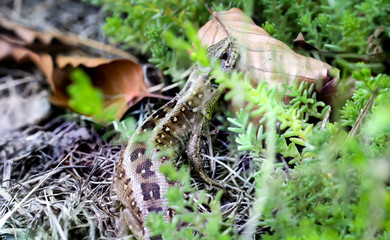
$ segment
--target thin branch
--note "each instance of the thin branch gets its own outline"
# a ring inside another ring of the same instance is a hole
[[[356,135],[361,126],[363,122],[367,116],[370,110],[379,91],[379,87],[377,87],[374,92],[371,96],[367,102],[365,106],[361,111],[356,121],[349,134],[348,139],[353,136]]]
[[[227,36],[231,36],[230,35],[224,24],[223,24],[215,12],[215,10],[214,12],[206,2],[206,5],[205,3],[206,7],[215,20],[215,21],[219,23],[221,27],[227,35]]]

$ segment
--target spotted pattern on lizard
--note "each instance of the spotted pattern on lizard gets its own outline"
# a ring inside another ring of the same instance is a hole
[[[150,212],[162,212],[165,221],[169,221],[172,213],[168,207],[164,195],[171,184],[159,170],[162,163],[169,159],[174,160],[186,150],[191,167],[198,171],[203,180],[210,184],[220,185],[209,178],[205,172],[199,154],[199,139],[201,131],[211,112],[214,104],[224,89],[214,83],[211,74],[213,67],[196,66],[183,89],[178,95],[146,119],[137,129],[129,140],[121,156],[115,172],[113,185],[118,197],[127,209],[121,215],[126,212],[127,220],[130,229],[138,239],[154,239],[150,231],[145,225],[146,218]],[[208,55],[213,65],[218,60],[223,70],[229,72],[233,69],[238,55],[238,47],[236,41],[230,37],[224,39],[208,48]]]

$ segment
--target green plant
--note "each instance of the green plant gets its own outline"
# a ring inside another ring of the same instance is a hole
[[[376,88],[379,88],[378,96],[376,98],[377,105],[381,103],[387,99],[387,95],[390,89],[390,77],[384,74],[380,74],[374,77],[373,77],[370,69],[364,66],[364,64],[359,64],[364,67],[362,68],[358,71],[354,71],[352,76],[356,79],[356,90],[352,96],[352,100],[348,100],[342,110],[341,123],[344,126],[353,126],[358,118],[359,114],[369,99],[371,95],[375,92]]]
[[[308,1],[291,1],[287,0],[279,1],[266,0],[257,3],[256,8],[262,9],[262,15],[259,15],[270,24],[272,23],[278,26],[272,35],[287,43],[291,43],[291,41],[299,32],[303,32],[307,35],[306,40],[320,49],[363,53],[365,52],[368,38],[379,26],[389,26],[390,20],[387,16],[386,12],[380,9],[390,9],[390,4],[387,0],[375,1],[371,0],[359,1],[332,1],[322,0],[318,2]]]
[[[384,75],[372,77],[369,69],[365,68],[353,75],[359,79],[357,93],[353,98],[354,104],[348,102],[346,106],[355,105],[359,111],[376,88],[381,88],[368,119],[363,126],[360,133],[355,137],[349,137],[347,132],[338,122],[323,124],[327,106],[320,113],[316,108],[326,106],[317,100],[307,85],[289,87],[292,99],[286,106],[279,95],[284,91],[269,90],[267,82],[253,88],[247,81],[243,82],[236,78],[225,79],[225,85],[234,86],[226,98],[236,97],[235,89],[245,89],[245,98],[249,106],[260,106],[257,110],[239,112],[236,117],[228,119],[235,126],[228,129],[237,135],[238,150],[247,150],[255,158],[266,157],[259,166],[258,172],[254,174],[257,184],[257,199],[254,204],[254,213],[251,217],[261,226],[270,226],[270,232],[263,235],[263,239],[385,239],[390,230],[390,192],[385,183],[390,179],[390,162],[387,156],[390,150],[388,142],[390,131],[389,125],[390,117],[389,113],[388,76]],[[257,135],[248,119],[260,113],[264,115],[261,122],[267,127],[259,129]],[[280,154],[295,166],[285,171],[285,164],[275,163],[275,154]],[[345,123],[353,123],[356,119],[356,114],[351,114],[351,111],[344,111],[343,119]],[[309,116],[317,118],[314,124],[308,124]],[[280,122],[279,129],[284,131],[276,131],[274,123]],[[297,144],[303,149],[296,149]],[[266,148],[262,143],[264,139]]]
[[[97,123],[94,127],[100,128],[102,123],[106,123],[111,122],[115,131],[107,131],[102,137],[102,139],[111,139],[113,144],[116,142],[121,143],[130,137],[136,128],[136,123],[135,118],[129,117],[121,121],[116,120],[117,109],[114,105],[109,107],[104,108],[104,97],[102,92],[100,89],[93,86],[89,77],[83,70],[79,68],[73,71],[70,76],[72,83],[68,86],[67,91],[69,95],[69,106],[75,111],[79,113],[90,117]],[[117,137],[111,138],[119,132],[121,134]]]
[[[342,71],[350,72],[357,69],[360,66],[353,64],[357,61],[364,61],[371,62],[371,66],[375,72],[381,72],[385,69],[379,61],[373,61],[365,55],[370,35],[374,33],[379,27],[384,26],[385,31],[384,35],[390,38],[390,19],[386,13],[390,8],[390,3],[386,0],[374,1],[376,0],[330,1],[326,0],[314,1],[298,1],[282,0],[278,1],[268,0],[256,2],[254,16],[260,16],[265,23],[262,26],[274,37],[279,39],[287,44],[291,45],[293,40],[301,32],[308,43],[312,44],[320,50],[329,52],[327,56],[332,56],[335,60],[333,65],[340,67]],[[338,54],[333,54],[328,51],[339,52]]]
[[[186,192],[192,192],[196,189],[192,188],[190,184],[190,177],[188,169],[183,167],[178,170],[175,170],[171,163],[165,163],[160,169],[167,177],[171,181],[180,182],[180,185],[177,185],[168,189],[166,196],[169,202],[169,206],[175,211],[172,221],[168,223],[164,222],[162,214],[152,213],[148,218],[147,226],[152,230],[155,235],[162,235],[164,239],[200,239],[199,234],[202,236],[202,239],[209,239],[228,240],[237,237],[235,230],[231,226],[231,221],[227,222],[223,219],[219,202],[222,195],[222,190],[217,194],[213,200],[209,200],[206,196],[206,192],[202,191],[195,195],[191,195],[188,200],[184,200],[183,197]],[[207,206],[210,208],[210,212],[202,212],[198,210],[201,207]],[[197,232],[198,236],[194,236],[192,232]],[[178,232],[177,230],[177,226],[182,226]]]
[[[390,178],[389,142],[390,100],[388,95],[390,78],[387,74],[374,74],[385,70],[369,62],[365,65],[355,64],[356,60],[370,61],[365,53],[369,36],[380,26],[385,26],[385,36],[390,36],[388,11],[390,4],[387,0],[318,1],[265,0],[254,2],[253,15],[271,35],[290,45],[299,32],[303,32],[306,40],[321,50],[342,52],[333,54],[335,64],[339,65],[344,81],[351,73],[357,81],[355,93],[342,109],[341,118],[330,122],[327,115],[331,107],[318,100],[312,86],[305,84],[272,88],[265,82],[253,87],[247,78],[243,80],[243,74],[234,71],[229,77],[216,68],[214,74],[217,82],[229,90],[224,99],[244,103],[243,109],[237,113],[230,113],[223,130],[230,132],[228,147],[229,155],[238,158],[241,153],[250,155],[256,171],[250,176],[256,183],[254,204],[245,229],[244,237],[251,238],[260,225],[269,229],[260,233],[263,239],[390,239],[390,190],[388,186]],[[192,1],[177,2],[173,1],[121,1],[108,0],[95,2],[105,3],[106,8],[113,13],[113,17],[107,19],[105,30],[116,41],[135,48],[139,51],[152,54],[150,61],[155,63],[168,74],[175,78],[194,61],[207,65],[204,52],[195,36],[196,30],[209,19],[209,14],[201,1],[199,5]],[[213,201],[207,201],[202,194],[196,202],[193,196],[186,200],[181,196],[194,190],[190,187],[188,170],[180,169],[177,173],[172,166],[164,166],[162,170],[173,180],[180,181],[181,185],[168,190],[169,205],[178,212],[171,223],[164,223],[160,215],[151,215],[147,225],[155,232],[168,239],[198,239],[202,235],[209,239],[221,239],[238,238],[233,222],[222,218],[218,203],[220,195]],[[350,127],[354,125],[367,102],[377,89],[380,89],[372,107],[366,111],[367,116],[355,135],[350,134]],[[212,2],[212,7],[215,11],[238,5],[243,6],[242,2],[231,4],[227,1]],[[200,203],[210,206],[210,212],[198,213]],[[181,220],[190,224],[176,232],[176,226]],[[286,92],[292,101],[286,104],[282,101]],[[253,117],[261,117],[260,121],[252,122]],[[192,54],[188,55],[188,48]]]
[[[80,69],[76,69],[71,73],[70,77],[73,83],[68,86],[67,91],[70,97],[69,104],[75,111],[88,116],[92,116],[95,120],[99,122],[108,121],[113,121],[115,118],[116,109],[112,108],[104,109],[104,99],[103,94],[101,90],[93,86],[89,77],[84,71]]]
[[[107,18],[104,28],[105,32],[111,37],[114,42],[119,42],[123,44],[127,47],[132,47],[145,54],[152,54],[148,61],[156,64],[160,69],[165,70],[165,74],[170,75],[175,79],[179,79],[182,72],[186,70],[191,64],[187,51],[179,48],[172,49],[168,46],[167,40],[161,35],[166,32],[170,32],[175,36],[184,36],[185,22],[191,22],[193,29],[198,29],[209,20],[210,14],[207,10],[206,5],[204,0],[199,1],[191,0],[180,1],[172,0],[167,1],[149,0],[148,1],[142,0],[129,1],[121,0],[89,0],[91,3],[104,5],[106,10],[112,13],[112,17]],[[234,7],[242,6],[244,1],[233,1],[219,0],[210,2],[211,7],[216,11]]]

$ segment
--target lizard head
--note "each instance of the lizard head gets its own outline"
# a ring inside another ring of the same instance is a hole
[[[218,58],[221,68],[226,72],[231,72],[235,65],[236,61],[238,57],[238,50],[239,50],[237,42],[233,37],[228,37],[226,38],[221,40],[208,48],[208,57],[210,58],[212,65],[213,65]]]
[[[233,37],[228,37],[221,40],[208,48],[208,57],[210,58],[212,66],[214,65],[217,60],[218,60],[221,67],[224,72],[230,73],[234,68],[239,55],[238,53],[239,49],[237,42]],[[215,78],[212,76],[210,76],[212,68],[208,74],[208,79],[205,84],[206,85],[205,90],[206,100],[205,104],[207,107],[205,108],[206,112],[206,118],[210,119],[212,114],[213,106],[223,91],[222,87],[215,83]]]
[[[212,66],[206,67],[197,65],[191,74],[186,84],[181,93],[179,93],[180,98],[192,104],[186,104],[196,111],[202,110],[203,114],[208,118],[210,118],[214,103],[215,103],[223,91],[223,87],[216,83],[215,82],[215,77],[211,74],[217,61],[220,65],[223,71],[230,73],[235,66],[238,56],[238,52],[239,48],[236,40],[232,37],[227,37],[214,44],[208,48],[208,56]]]

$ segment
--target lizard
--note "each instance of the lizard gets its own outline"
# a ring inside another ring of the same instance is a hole
[[[189,165],[198,172],[200,176],[206,183],[216,185],[221,187],[222,185],[214,181],[205,173],[204,166],[199,153],[200,132],[205,124],[211,117],[213,106],[223,92],[223,88],[217,84],[211,74],[214,64],[218,61],[223,71],[231,72],[235,65],[238,55],[238,45],[234,37],[228,37],[209,47],[207,53],[211,63],[209,67],[196,65],[183,88],[175,97],[144,120],[138,127],[128,141],[120,157],[114,174],[113,187],[120,201],[126,208],[120,215],[121,221],[125,222],[137,239],[161,239],[161,236],[151,237],[151,231],[145,226],[146,218],[150,212],[163,212],[164,221],[170,221],[173,213],[167,206],[165,195],[168,187],[172,185],[159,170],[160,165],[168,160],[174,161],[186,150],[189,160]]]

